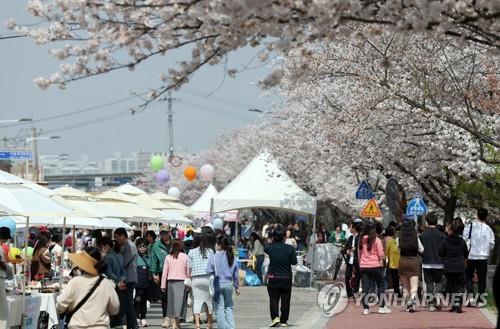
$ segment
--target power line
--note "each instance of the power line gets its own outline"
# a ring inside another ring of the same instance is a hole
[[[9,128],[23,125],[27,124],[31,124],[40,123],[53,120],[84,113],[89,112],[121,103],[131,100],[143,95],[148,94],[145,91],[144,93],[132,96],[114,101],[78,110],[57,115],[47,117],[35,120],[25,122],[21,122],[9,125],[0,126],[0,128]]]

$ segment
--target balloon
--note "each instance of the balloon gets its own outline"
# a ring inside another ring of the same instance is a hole
[[[196,168],[192,166],[189,166],[185,168],[184,173],[185,178],[189,181],[193,181],[196,178],[197,170]]]
[[[170,187],[168,190],[168,195],[173,197],[175,198],[179,198],[180,194],[180,190],[176,187]]]
[[[3,250],[5,255],[8,257],[9,253],[9,250],[10,248],[8,243],[3,243],[1,246],[1,247]]]
[[[0,227],[6,227],[10,229],[10,235],[13,236],[16,234],[16,223],[12,218],[6,217],[7,218],[0,219]]]
[[[164,158],[160,155],[155,155],[151,157],[150,161],[151,169],[156,172],[163,168],[164,164]]]
[[[170,177],[169,172],[165,169],[160,169],[155,175],[155,179],[158,184],[165,184],[169,181]]]
[[[34,247],[27,247],[27,256],[29,261],[32,258],[34,249],[32,248]],[[24,248],[21,250],[21,254],[23,258],[25,254],[25,249]]]
[[[14,247],[10,249],[9,256],[8,256],[10,261],[14,263],[18,263],[22,262],[21,254],[21,250],[18,248]]]
[[[214,175],[214,170],[213,166],[209,164],[204,164],[200,169],[200,174],[203,180],[207,181],[211,181]]]

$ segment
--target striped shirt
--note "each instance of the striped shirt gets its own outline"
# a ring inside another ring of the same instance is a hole
[[[207,269],[208,259],[214,254],[211,248],[206,248],[206,255],[205,259],[202,255],[199,247],[190,250],[188,254],[189,258],[189,267],[191,271],[191,275],[193,276],[207,275],[206,267]]]

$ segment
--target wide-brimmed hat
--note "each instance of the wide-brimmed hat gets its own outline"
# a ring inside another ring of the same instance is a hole
[[[11,239],[11,235],[10,228],[6,227],[0,227],[0,239],[6,240]]]
[[[69,258],[72,263],[80,269],[88,274],[97,276],[99,274],[95,267],[95,265],[98,261],[89,255],[87,252],[83,251],[84,252],[77,253],[73,253],[69,254]]]

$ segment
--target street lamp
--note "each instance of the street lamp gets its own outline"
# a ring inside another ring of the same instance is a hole
[[[39,166],[39,156],[38,152],[37,141],[42,140],[48,140],[59,139],[62,137],[58,136],[36,136],[36,130],[35,132],[35,136],[26,138],[25,145],[26,150],[29,142],[32,142],[32,146],[34,165],[33,164],[34,170],[34,174],[35,172],[34,178],[38,181],[40,180],[39,173],[40,173]],[[25,163],[26,177],[27,179],[29,167],[28,165],[28,161],[27,159]]]
[[[30,122],[33,120],[29,118],[22,118],[20,119],[12,119],[0,120],[0,124],[11,123],[26,122]]]

